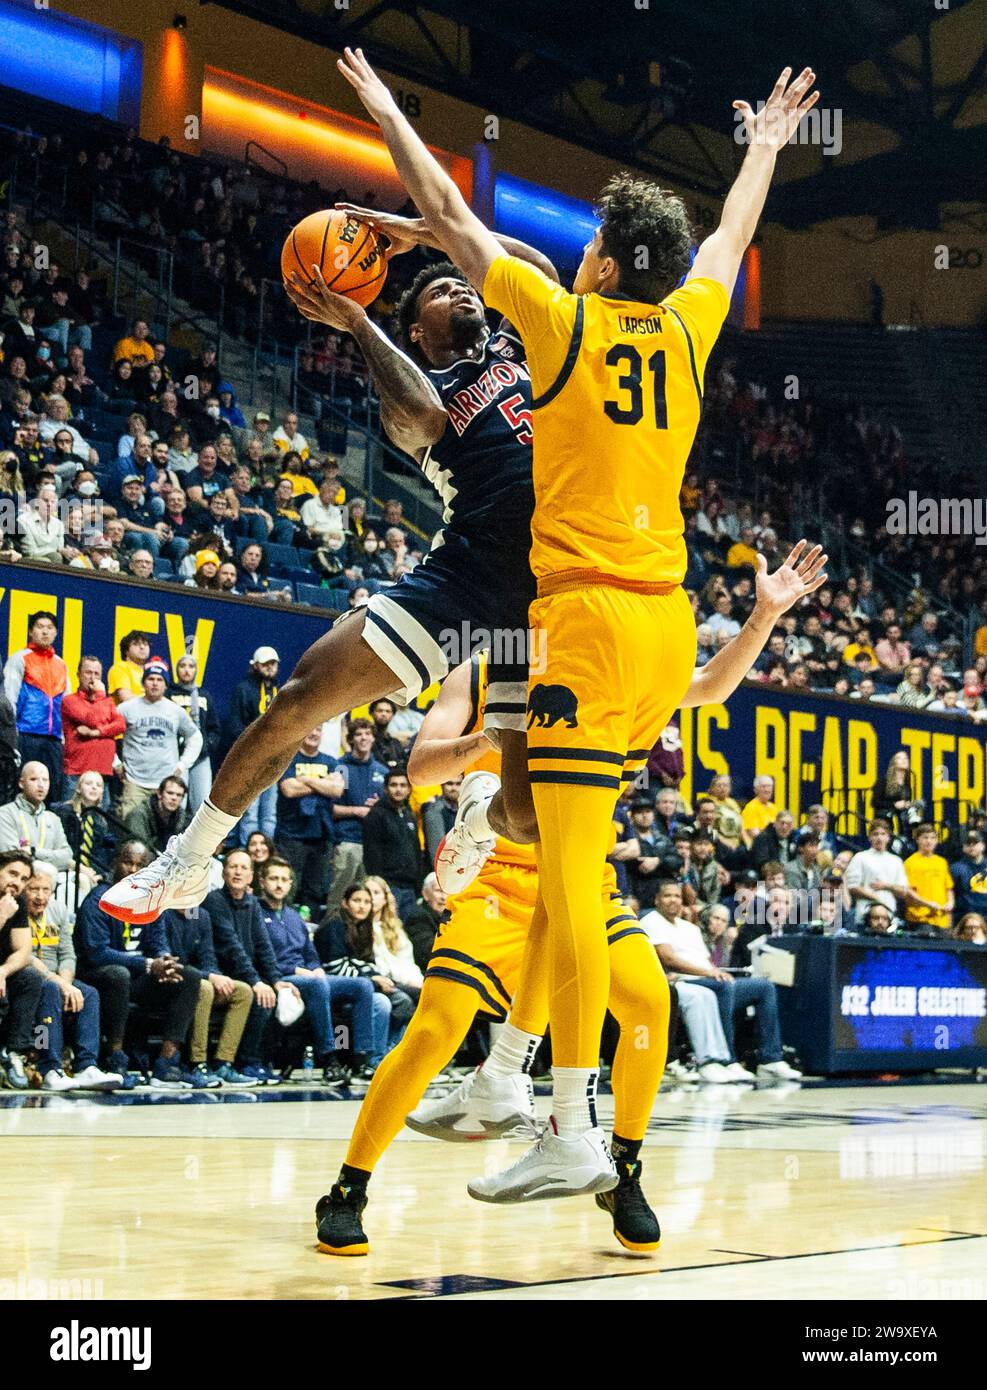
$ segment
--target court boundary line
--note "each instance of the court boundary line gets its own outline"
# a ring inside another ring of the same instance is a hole
[[[888,1244],[853,1247],[776,1256],[760,1255],[731,1262],[718,1262],[663,1268],[649,1268],[643,1267],[606,1274],[575,1276],[515,1283],[514,1287],[525,1289],[545,1288],[578,1283],[716,1269],[730,1269],[763,1263],[770,1263],[919,1247],[959,1242],[971,1239],[987,1239],[987,1235],[979,1233],[964,1233],[950,1236],[944,1241],[927,1240],[893,1242]],[[402,1297],[384,1298],[375,1301],[422,1301],[431,1299],[469,1296],[419,1291],[411,1289]],[[410,1281],[383,1281],[375,1287],[407,1289]],[[456,1275],[445,1275],[441,1279],[454,1279]],[[932,1231],[936,1228],[915,1228]],[[472,1290],[474,1294],[482,1291]]]

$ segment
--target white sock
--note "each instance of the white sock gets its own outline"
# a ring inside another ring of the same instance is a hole
[[[503,1078],[527,1072],[542,1039],[539,1035],[532,1035],[517,1028],[508,1022],[500,1026],[488,1057],[482,1066],[482,1074],[489,1078]]]
[[[188,860],[208,860],[238,822],[241,817],[228,814],[213,805],[207,798],[194,815],[189,825],[179,838],[180,849],[183,857]]]
[[[560,1138],[578,1138],[597,1125],[596,1108],[596,1096],[599,1073],[598,1068],[561,1068],[552,1064],[553,1094],[552,1114]]]

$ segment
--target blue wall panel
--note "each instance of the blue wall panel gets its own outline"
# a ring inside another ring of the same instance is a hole
[[[142,44],[84,21],[12,0],[0,0],[0,80],[5,86],[91,114],[134,126],[139,123],[142,58]]]

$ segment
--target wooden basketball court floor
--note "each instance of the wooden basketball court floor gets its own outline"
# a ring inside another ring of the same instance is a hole
[[[2,1094],[0,1103],[5,1196],[0,1235],[0,1291],[7,1298],[464,1299],[982,1299],[987,1297],[987,1087],[973,1084],[886,1088],[715,1087],[662,1089],[644,1150],[646,1190],[663,1224],[663,1246],[656,1257],[631,1256],[614,1241],[607,1216],[588,1198],[501,1207],[474,1202],[464,1188],[471,1174],[505,1165],[522,1151],[516,1143],[446,1145],[403,1131],[373,1178],[366,1220],[370,1257],[345,1260],[316,1251],[312,1210],[338,1169],[359,1103],[292,1086],[282,1091],[160,1094],[92,1098]],[[612,1117],[612,1100],[600,1098],[603,1124]]]

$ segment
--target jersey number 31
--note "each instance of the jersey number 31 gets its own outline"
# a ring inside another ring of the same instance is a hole
[[[661,350],[654,351],[645,364],[637,348],[630,344],[616,344],[609,349],[604,360],[609,367],[623,367],[617,378],[617,387],[624,399],[609,399],[604,402],[604,411],[613,422],[622,425],[636,425],[644,418],[644,396],[643,381],[645,365],[651,374],[655,429],[664,430],[668,428],[667,405],[665,394],[665,353]]]

